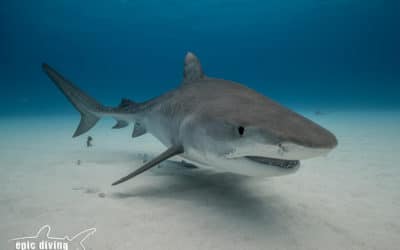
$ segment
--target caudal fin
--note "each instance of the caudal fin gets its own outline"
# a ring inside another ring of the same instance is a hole
[[[94,99],[86,94],[74,84],[66,79],[60,74],[48,65],[44,63],[42,66],[43,70],[73,105],[81,114],[81,119],[79,125],[74,134],[73,137],[76,137],[86,132],[90,129],[97,123],[101,116],[102,111],[106,110],[103,106]]]

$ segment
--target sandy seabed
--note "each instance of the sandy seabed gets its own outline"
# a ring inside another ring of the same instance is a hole
[[[57,117],[0,117],[0,249],[15,249],[9,239],[36,234],[40,227],[47,224],[52,226],[51,236],[72,236],[85,229],[94,227],[98,230],[84,242],[87,250],[97,250],[220,249],[400,249],[400,112],[377,112],[355,111],[351,112],[333,112],[321,115],[310,114],[306,115],[334,132],[339,139],[339,146],[329,156],[303,161],[298,172],[292,175],[267,179],[252,178],[225,173],[218,173],[210,170],[185,168],[179,163],[170,161],[123,184],[112,187],[111,183],[140,166],[144,158],[150,158],[163,150],[163,146],[151,136],[147,135],[134,139],[130,137],[131,129],[111,130],[112,120],[103,120],[87,134],[93,137],[93,148],[86,148],[86,135],[75,139],[70,138],[79,120],[79,116]]]

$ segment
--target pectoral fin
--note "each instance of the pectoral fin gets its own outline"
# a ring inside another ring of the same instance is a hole
[[[161,162],[170,158],[176,155],[183,153],[184,151],[183,147],[181,145],[177,146],[173,146],[171,147],[155,158],[151,160],[130,174],[124,177],[113,183],[111,184],[113,185],[117,185],[130,179],[142,173],[155,166]]]

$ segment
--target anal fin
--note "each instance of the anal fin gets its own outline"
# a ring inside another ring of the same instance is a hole
[[[136,122],[134,126],[134,129],[132,135],[133,138],[138,137],[146,133],[147,132],[145,127],[141,124],[138,122]]]

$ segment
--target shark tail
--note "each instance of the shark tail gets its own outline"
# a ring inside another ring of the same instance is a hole
[[[42,67],[44,71],[72,104],[81,114],[81,119],[79,124],[76,130],[73,135],[74,138],[86,132],[95,126],[95,125],[101,117],[107,113],[108,109],[91,97],[85,93],[75,85],[71,82],[66,79],[59,73],[47,64],[43,63]]]

